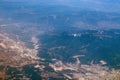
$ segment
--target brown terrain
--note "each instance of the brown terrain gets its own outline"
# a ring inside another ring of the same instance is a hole
[[[6,73],[8,65],[10,67],[16,67],[14,68],[22,67],[29,64],[33,64],[35,63],[34,59],[31,59],[31,55],[29,55],[29,52],[33,52],[34,54],[34,50],[33,50],[26,48],[25,44],[21,43],[22,42],[17,42],[11,39],[6,35],[2,34],[0,34],[0,80],[5,80],[6,76],[7,76]]]
[[[33,37],[33,41],[35,46],[34,49],[27,48],[25,44],[26,43],[24,43],[20,41],[16,41],[12,39],[6,34],[1,34],[0,32],[0,80],[8,80],[5,78],[8,78],[12,75],[9,75],[6,73],[8,69],[8,67],[17,68],[15,69],[21,70],[25,65],[34,64],[36,65],[37,66],[34,67],[43,71],[39,74],[43,79],[48,79],[50,77],[60,78],[64,77],[69,80],[75,79],[78,80],[120,80],[120,70],[116,70],[114,69],[110,70],[108,69],[110,68],[101,66],[108,63],[101,61],[101,64],[93,64],[89,65],[81,64],[78,58],[78,56],[73,56],[76,58],[77,62],[74,64],[69,64],[67,63],[65,64],[60,61],[57,62],[52,64],[52,63],[49,64],[49,68],[50,66],[53,70],[54,68],[54,72],[45,71],[44,68],[46,67],[43,65],[37,65],[35,64],[37,64],[36,58],[37,58],[35,54],[37,51],[38,47],[36,38]],[[21,80],[31,80],[28,78],[26,78],[26,76],[22,74],[25,79],[18,79]],[[62,76],[58,74],[59,72],[64,74]],[[65,72],[65,71],[69,71],[70,72]],[[15,79],[10,79],[13,80],[17,80]],[[20,73],[19,75],[21,75]]]

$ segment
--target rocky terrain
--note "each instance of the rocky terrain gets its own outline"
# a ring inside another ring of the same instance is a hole
[[[0,33],[0,80],[2,79],[3,80],[8,77],[10,76],[8,75],[7,74],[8,67],[10,67],[18,69],[18,70],[24,66],[29,64],[33,64],[36,63],[35,59],[37,58],[35,54],[37,51],[35,49],[31,49],[27,48],[23,42],[17,41],[17,42],[10,38],[9,37],[7,34]]]
[[[60,61],[56,62],[55,64],[51,64],[48,66],[50,66],[57,72],[62,72],[67,79],[70,80],[119,80],[120,78],[120,70],[111,69],[111,70],[106,66],[101,65],[103,64],[94,64],[88,65],[76,63],[75,64],[71,64],[69,63],[65,64]]]
[[[108,67],[104,65],[108,64],[104,61],[102,60],[101,59],[100,64],[94,64],[91,62],[92,63],[88,65],[86,64],[82,64],[79,59],[78,57],[83,56],[85,55],[77,55],[72,57],[76,59],[76,62],[74,63],[65,63],[59,60],[57,60],[53,59],[52,62],[49,62],[45,60],[47,59],[38,58],[37,55],[38,51],[36,50],[39,48],[38,41],[36,37],[32,37],[31,42],[32,40],[34,48],[33,49],[26,47],[26,45],[25,43],[21,41],[17,41],[11,38],[10,37],[8,34],[4,33],[1,32],[0,35],[0,80],[34,80],[29,76],[32,75],[34,73],[39,76],[42,77],[37,79],[44,80],[50,80],[54,79],[67,80],[120,80],[120,70],[116,69],[111,69]],[[29,69],[33,69],[33,71],[32,73],[26,73],[25,69],[23,69],[27,66],[29,66],[28,69],[28,71],[32,71],[32,70]]]

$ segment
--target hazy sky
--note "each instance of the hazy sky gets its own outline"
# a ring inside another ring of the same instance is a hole
[[[47,4],[48,5],[58,5],[70,7],[75,8],[82,9],[80,8],[84,9],[88,9],[98,11],[114,12],[120,13],[120,0],[2,0],[0,1],[11,2],[21,2],[26,4],[35,5]]]
[[[86,9],[94,10],[98,11],[115,12],[120,13],[120,8],[119,10],[120,6],[120,0],[2,0],[2,1],[17,2],[22,2],[27,4],[36,5],[46,4],[49,5],[47,4],[52,5],[58,5],[71,7],[81,9],[81,8]]]

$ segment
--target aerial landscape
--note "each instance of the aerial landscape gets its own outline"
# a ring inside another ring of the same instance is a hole
[[[51,0],[53,1],[47,0],[0,0],[0,80],[120,80],[120,8],[120,0]]]

